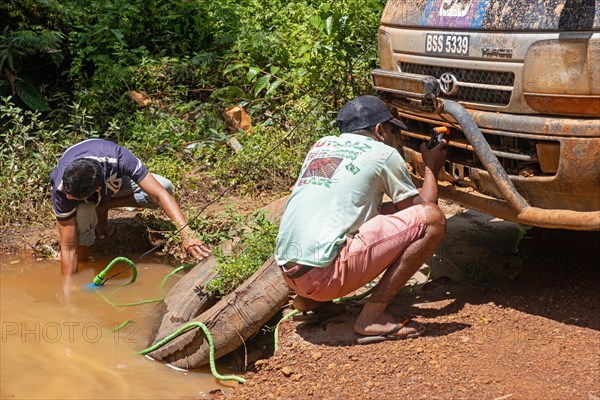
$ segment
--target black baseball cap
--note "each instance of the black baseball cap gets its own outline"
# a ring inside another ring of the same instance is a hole
[[[389,122],[395,125],[401,129],[407,129],[406,125],[393,117],[383,101],[376,97],[370,95],[366,95],[355,98],[344,105],[337,114],[336,125],[343,134],[373,126],[379,123]]]

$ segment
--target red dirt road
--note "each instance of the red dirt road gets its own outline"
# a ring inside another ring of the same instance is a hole
[[[433,282],[425,285],[414,284],[397,297],[393,309],[399,314],[412,316],[427,327],[427,334],[419,339],[386,342],[368,345],[353,345],[352,323],[360,308],[360,302],[349,303],[345,314],[317,323],[287,320],[281,325],[280,349],[274,356],[257,362],[245,376],[247,382],[218,397],[238,398],[311,399],[576,399],[595,400],[600,398],[600,234],[536,229],[518,233],[519,227],[468,211],[449,216],[449,233],[444,244],[430,264]]]

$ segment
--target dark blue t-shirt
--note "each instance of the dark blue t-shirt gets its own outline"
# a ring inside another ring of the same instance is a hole
[[[52,171],[50,175],[52,187],[52,199],[53,209],[57,219],[63,221],[74,218],[78,200],[68,200],[63,190],[63,174],[68,165],[75,160],[83,158],[93,159],[99,162],[102,166],[104,174],[104,181],[101,186],[100,196],[98,205],[108,201],[114,193],[118,192],[121,186],[123,176],[127,176],[137,183],[144,179],[149,172],[141,161],[128,150],[112,142],[100,139],[91,139],[83,141],[68,148],[59,160],[57,165]]]

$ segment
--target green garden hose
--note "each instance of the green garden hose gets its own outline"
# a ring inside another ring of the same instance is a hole
[[[146,349],[139,351],[138,354],[145,355],[154,351],[184,333],[196,327],[202,329],[207,339],[209,346],[209,362],[211,373],[216,378],[223,381],[234,380],[240,383],[244,383],[245,379],[234,375],[224,376],[221,375],[217,372],[215,364],[215,354],[213,338],[205,324],[201,322],[190,322],[165,338],[156,344]]]
[[[278,352],[279,338],[279,326],[282,322],[295,315],[301,312],[299,311],[301,310],[294,309],[296,310],[293,310],[287,314],[276,324],[274,332],[274,352]]]
[[[120,262],[124,262],[128,264],[132,269],[133,275],[129,283],[125,284],[127,285],[131,284],[135,282],[137,278],[137,269],[132,261],[127,258],[123,257],[117,257],[111,261],[104,270],[99,273],[93,280],[93,284],[96,286],[102,286],[104,282],[103,282],[106,275],[116,263]]]
[[[120,307],[125,307],[136,306],[151,303],[162,301],[164,297],[152,299],[148,299],[129,303],[115,303],[101,293],[99,291],[98,293],[102,299],[115,308]]]
[[[372,293],[375,288],[375,285],[368,290],[366,292],[362,293],[352,296],[341,298],[335,299],[334,298],[333,303],[342,303],[357,300],[364,298]]]
[[[128,319],[119,325],[115,328],[111,329],[111,332],[115,332],[118,331],[123,328],[130,323],[133,322],[132,320]]]
[[[240,383],[244,383],[245,379],[234,375],[226,376],[221,375],[217,372],[215,364],[215,355],[214,342],[209,330],[202,322],[192,322],[185,325],[158,343],[137,353],[141,355],[146,355],[157,349],[186,332],[197,327],[202,329],[207,339],[209,347],[209,360],[211,373],[217,379],[225,381],[230,380],[234,380]],[[93,283],[89,286],[94,287],[103,285],[103,281],[106,275],[117,262],[125,262],[131,266],[133,271],[133,277],[127,285],[134,283],[137,277],[137,270],[134,263],[130,260],[124,257],[117,257],[110,262],[107,267],[94,278]],[[120,306],[132,306],[161,301],[164,297],[146,300],[130,303],[114,303],[98,291],[97,292],[106,302],[115,307]],[[172,271],[163,278],[159,287],[160,292],[164,295],[164,286],[170,277],[179,272],[185,269],[193,267],[195,265],[182,265]],[[123,328],[133,320],[127,320],[110,331],[115,332]]]
[[[160,292],[164,295],[160,298],[144,300],[130,303],[114,303],[104,295],[98,291],[97,292],[106,302],[114,307],[124,307],[141,305],[161,301],[165,298],[164,293],[164,286],[170,277],[183,270],[193,267],[193,264],[184,264],[172,271],[163,278],[159,287]],[[113,265],[120,261],[128,263],[133,268],[133,276],[131,281],[124,286],[131,284],[137,279],[137,270],[134,263],[125,257],[117,257],[109,263],[109,265],[99,274],[94,278],[94,282],[88,286],[93,289],[104,284],[102,281]]]
[[[175,274],[181,271],[187,269],[192,268],[196,265],[192,264],[185,264],[176,268],[164,277],[159,287],[160,292],[164,294],[164,286],[169,278]]]

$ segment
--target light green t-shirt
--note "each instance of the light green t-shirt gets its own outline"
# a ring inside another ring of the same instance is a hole
[[[346,235],[356,233],[361,225],[378,214],[384,194],[388,195],[395,203],[418,194],[403,159],[397,150],[373,139],[362,135],[345,133],[339,136],[328,136],[317,141],[305,158],[299,177],[287,203],[280,226],[276,244],[276,259],[279,266],[289,262],[320,267],[329,265],[346,241]]]

